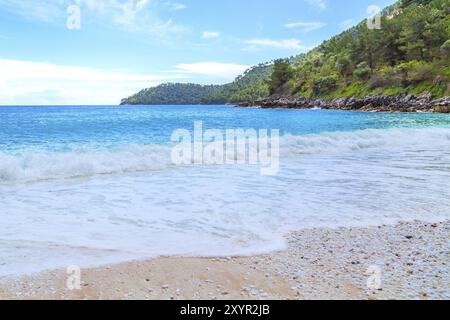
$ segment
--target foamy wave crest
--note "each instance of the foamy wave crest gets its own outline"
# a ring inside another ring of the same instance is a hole
[[[333,132],[302,136],[286,135],[281,139],[281,156],[292,156],[304,154],[331,153],[352,152],[369,149],[396,149],[400,148],[410,151],[426,149],[441,150],[450,150],[450,128],[439,128],[406,128],[384,129],[371,129],[347,132]]]
[[[153,146],[133,145],[115,150],[102,150],[84,149],[67,152],[54,152],[28,151],[12,155],[8,154],[0,153],[0,182],[11,182],[16,181],[31,182],[43,180],[85,177],[96,175],[127,173],[145,171],[160,170],[171,166],[171,147],[151,145]]]
[[[121,148],[108,150],[84,149],[62,152],[27,151],[14,154],[0,152],[0,182],[32,182],[44,180],[86,177],[99,175],[141,172],[167,169],[175,166],[171,161],[172,145],[129,145]],[[281,161],[285,158],[295,158],[303,155],[328,153],[333,154],[348,152],[359,152],[367,149],[417,152],[424,150],[446,151],[450,149],[450,128],[428,128],[418,129],[401,128],[397,129],[373,129],[348,132],[334,132],[300,136],[288,135],[281,137],[280,146]]]

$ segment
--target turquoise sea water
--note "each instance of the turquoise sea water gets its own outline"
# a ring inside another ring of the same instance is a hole
[[[430,114],[392,114],[315,110],[282,110],[242,109],[225,106],[74,107],[0,107],[0,268],[0,275],[34,272],[49,268],[73,265],[87,266],[124,260],[149,258],[161,255],[203,255],[222,256],[260,253],[283,248],[283,233],[295,229],[314,227],[362,226],[416,219],[431,221],[448,219],[450,215],[450,115]],[[280,129],[280,172],[274,176],[262,176],[258,167],[247,165],[201,165],[175,166],[171,160],[171,134],[177,129],[193,130],[194,121],[203,121],[204,129]]]
[[[317,134],[325,132],[350,131],[368,129],[377,129],[439,126],[449,127],[450,115],[438,114],[396,114],[315,110],[292,110],[241,108],[235,108],[228,106],[168,106],[104,107],[4,107],[0,108],[0,151],[35,149],[54,151],[69,151],[73,148],[86,146],[104,148],[133,144],[164,144],[168,142],[173,131],[178,128],[192,128],[195,120],[203,120],[205,128],[273,128],[280,129],[281,133],[294,135]]]

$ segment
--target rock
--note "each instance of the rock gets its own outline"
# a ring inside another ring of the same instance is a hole
[[[430,92],[425,92],[417,96],[413,95],[391,96],[370,96],[362,98],[356,97],[348,97],[336,98],[332,100],[318,99],[313,99],[301,97],[281,96],[273,96],[262,100],[251,102],[245,102],[238,105],[241,107],[281,108],[294,109],[310,109],[315,108],[345,110],[357,110],[374,112],[431,112],[450,113],[450,97],[445,97],[440,99],[432,100]]]

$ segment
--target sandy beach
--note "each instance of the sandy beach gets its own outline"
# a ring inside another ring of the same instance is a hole
[[[450,257],[449,246],[449,221],[433,224],[420,222],[402,223],[396,225],[364,228],[316,229],[295,232],[287,236],[288,246],[287,250],[266,255],[250,257],[206,258],[184,258],[180,257],[160,258],[148,261],[132,262],[81,270],[81,290],[69,290],[66,285],[67,279],[66,270],[56,270],[25,277],[0,279],[0,299],[7,299],[198,299],[361,299],[365,300],[390,299],[450,299],[450,290],[448,262]],[[378,288],[368,288],[367,281],[380,270],[380,283]]]

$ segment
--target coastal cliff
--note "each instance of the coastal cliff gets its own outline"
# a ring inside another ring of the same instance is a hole
[[[273,96],[269,98],[256,101],[240,103],[238,107],[282,108],[289,109],[311,109],[315,108],[343,110],[354,110],[376,112],[425,112],[450,113],[450,97],[446,97],[438,99],[432,99],[431,94],[422,94],[417,96],[413,95],[393,96],[371,96],[363,98],[354,97],[344,98],[337,98],[330,100],[283,96]]]

